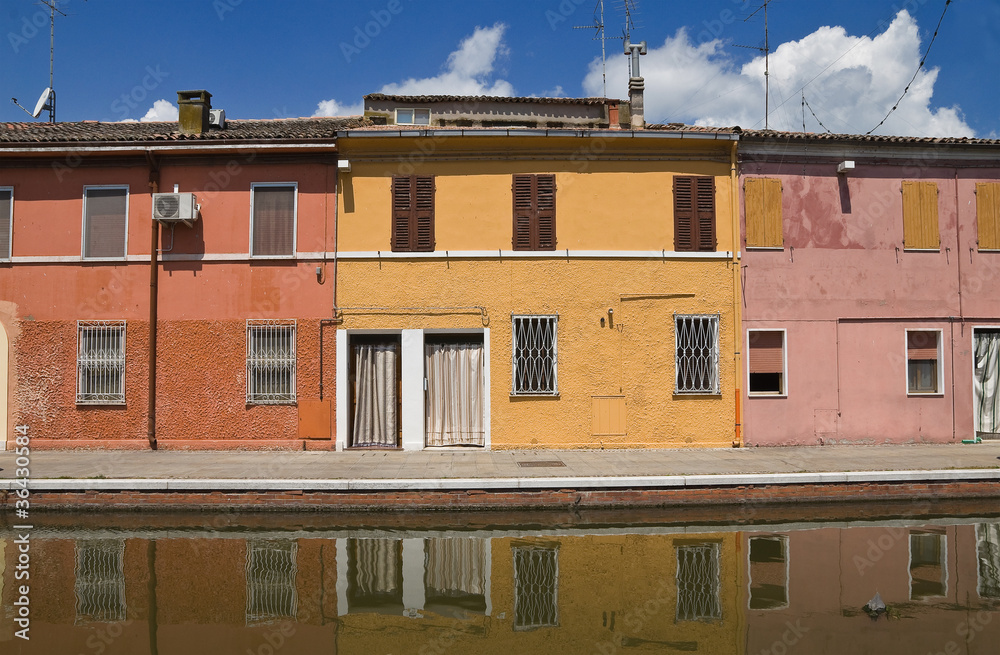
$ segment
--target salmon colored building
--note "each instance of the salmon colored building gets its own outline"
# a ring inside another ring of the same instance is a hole
[[[8,124],[0,126],[0,228],[0,379],[5,385],[0,417],[8,441],[15,425],[28,425],[33,446],[145,448],[156,442],[162,447],[329,447],[334,377],[334,332],[321,324],[332,315],[333,283],[329,257],[334,241],[337,130],[360,123],[360,119],[229,121],[211,110],[207,92],[181,92],[180,123],[112,123]]]
[[[947,442],[999,436],[1000,419],[1000,141],[743,132],[740,143],[740,184],[744,291],[745,407],[747,445]]]

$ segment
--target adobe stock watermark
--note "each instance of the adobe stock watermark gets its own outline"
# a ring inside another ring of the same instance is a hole
[[[21,47],[25,45],[36,36],[40,33],[47,33],[52,15],[50,8],[45,8],[37,11],[29,17],[22,17],[18,30],[8,32],[7,37],[9,43],[14,53],[18,54]],[[57,8],[61,10],[70,4],[71,0],[60,0]]]
[[[161,70],[160,64],[155,66],[145,66],[145,74],[140,83],[136,85],[128,92],[123,94],[111,104],[111,110],[117,114],[119,121],[127,119],[136,108],[148,98],[150,93],[159,87],[163,80],[171,75]]]
[[[212,6],[215,11],[218,18],[221,21],[225,20],[226,14],[234,11],[236,7],[242,4],[243,0],[213,0]]]
[[[371,44],[373,39],[377,38],[392,22],[394,18],[404,11],[403,0],[389,0],[383,8],[368,11],[372,19],[361,25],[355,25],[353,32],[353,38],[351,42],[341,41],[339,47],[346,62],[351,63],[352,58],[358,55]]]

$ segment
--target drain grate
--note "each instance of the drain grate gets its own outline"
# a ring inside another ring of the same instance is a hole
[[[556,467],[564,467],[566,466],[564,462],[557,460],[537,460],[533,461],[518,461],[517,463],[519,467],[533,468]]]

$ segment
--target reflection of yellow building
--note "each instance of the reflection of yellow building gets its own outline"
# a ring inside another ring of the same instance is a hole
[[[337,137],[341,160],[337,208],[338,445],[419,448],[442,445],[474,445],[498,448],[724,446],[733,442],[737,376],[734,349],[738,317],[732,174],[737,134],[666,128],[635,132],[615,129],[607,121],[584,127],[533,129],[486,127],[455,129],[435,122],[437,99],[400,97],[392,102],[430,104],[430,127],[375,127],[344,131]],[[504,104],[505,125],[518,125],[518,102]]]

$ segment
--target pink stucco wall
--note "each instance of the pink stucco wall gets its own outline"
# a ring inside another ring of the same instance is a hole
[[[748,445],[947,442],[973,437],[972,328],[1000,325],[1000,252],[979,252],[977,242],[975,182],[1000,180],[1000,167],[982,167],[982,161],[952,162],[946,165],[914,165],[914,160],[858,159],[855,170],[845,176],[836,174],[837,157],[829,159],[755,156],[752,145],[745,145],[740,178],[763,177],[781,179],[784,246],[781,250],[746,249],[743,197],[744,331],[755,329],[786,330],[787,397],[751,396],[745,391],[745,438]],[[923,180],[937,183],[941,249],[936,252],[904,251],[901,187],[902,180]],[[942,330],[944,383],[940,394],[920,397],[906,394],[906,329]]]

